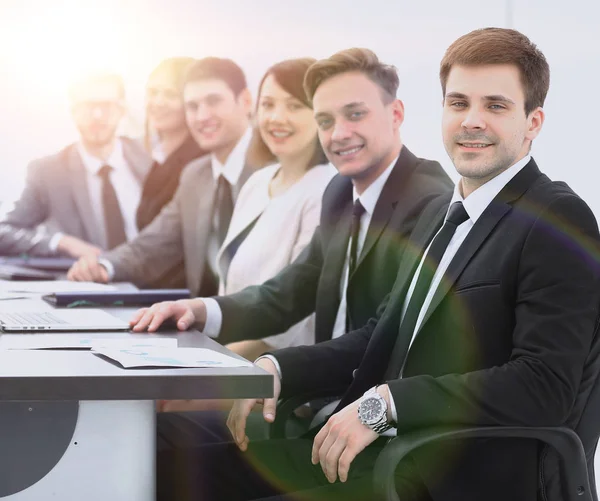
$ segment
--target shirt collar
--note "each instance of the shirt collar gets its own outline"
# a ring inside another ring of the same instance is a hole
[[[236,185],[246,162],[246,155],[252,135],[252,131],[249,127],[231,152],[224,164],[221,163],[214,154],[211,154],[211,166],[214,180],[217,181],[221,173],[231,185]]]
[[[126,167],[126,162],[124,157],[122,143],[120,139],[116,138],[113,150],[107,159],[103,160],[89,153],[81,142],[77,143],[78,152],[82,160],[84,166],[87,172],[92,175],[97,175],[102,166],[108,165],[115,170],[118,170]]]
[[[361,204],[364,208],[367,214],[371,217],[384,186],[391,173],[393,168],[397,162],[400,155],[398,155],[372,184],[359,196],[354,186],[353,189],[353,201],[360,200]]]
[[[460,189],[461,181],[455,185],[453,196],[449,207],[455,202],[462,202],[470,220],[475,223],[492,201],[516,174],[522,170],[531,159],[531,155],[526,155],[525,157],[498,175],[475,190],[464,200],[461,194]]]

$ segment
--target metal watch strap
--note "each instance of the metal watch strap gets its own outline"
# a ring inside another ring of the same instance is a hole
[[[384,403],[386,410],[381,418],[378,422],[372,424],[362,423],[364,424],[377,433],[380,434],[392,428],[392,426],[388,423],[387,418],[387,404],[383,398],[376,390],[377,387],[373,387],[366,391],[363,395],[363,399],[371,397],[381,399]],[[360,404],[359,406],[359,419],[360,417]]]

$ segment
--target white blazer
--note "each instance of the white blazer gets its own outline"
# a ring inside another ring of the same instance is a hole
[[[322,164],[309,169],[304,176],[283,193],[274,198],[269,196],[269,184],[279,170],[279,165],[268,166],[254,173],[247,181],[241,190],[237,199],[227,235],[217,257],[219,273],[219,295],[233,294],[248,286],[260,284],[271,278],[293,261],[308,244],[319,222],[321,209],[321,198],[326,187],[337,171],[331,164]],[[276,349],[314,343],[314,313],[284,333],[262,339]],[[229,257],[234,248],[238,247],[231,261]]]

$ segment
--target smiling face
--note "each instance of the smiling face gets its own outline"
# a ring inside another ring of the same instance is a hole
[[[305,154],[307,150],[313,151],[317,135],[317,129],[312,110],[299,100],[286,91],[277,81],[273,75],[269,75],[265,79],[260,91],[257,114],[258,126],[262,138],[272,153],[280,160],[288,158],[295,158]]]
[[[459,174],[463,177],[462,184],[465,196],[516,163],[527,155],[532,141],[540,132],[544,118],[543,110],[538,107],[526,116],[525,111],[525,97],[518,67],[511,65],[485,65],[483,66],[453,66],[449,74],[444,98],[443,119],[443,135],[445,147]]]
[[[352,178],[358,190],[363,192],[389,165],[398,153],[400,148],[399,128],[404,118],[404,109],[401,101],[391,98],[387,99],[382,88],[361,72],[348,72],[336,75],[326,80],[316,89],[313,99],[314,113],[318,128],[320,141],[328,158],[341,174]]]
[[[150,126],[160,134],[163,132],[176,131],[186,127],[185,118],[185,111],[183,101],[179,91],[176,86],[173,77],[167,71],[156,73],[150,77],[146,90],[146,100],[147,114]]]
[[[248,118],[251,108],[251,99],[248,90],[244,89],[237,97],[224,80],[214,79],[206,79],[187,83],[184,89],[184,99],[186,111],[186,119],[192,135],[201,148],[220,156],[226,157],[245,132],[248,126]]]

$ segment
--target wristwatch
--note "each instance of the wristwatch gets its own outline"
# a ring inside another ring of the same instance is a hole
[[[363,396],[358,407],[358,414],[360,422],[379,434],[380,434],[392,428],[387,419],[387,404],[384,398],[378,394],[375,387],[367,391]]]

